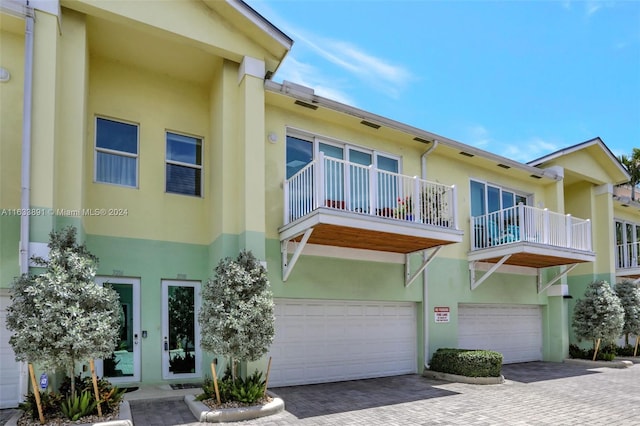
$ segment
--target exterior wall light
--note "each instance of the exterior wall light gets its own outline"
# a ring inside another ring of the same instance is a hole
[[[11,79],[11,75],[9,71],[5,68],[4,67],[0,67],[0,82],[7,82]]]

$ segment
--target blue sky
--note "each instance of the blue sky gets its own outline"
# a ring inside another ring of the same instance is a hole
[[[520,161],[528,161],[562,148],[599,136],[616,155],[631,153],[633,147],[640,147],[640,1],[456,1],[396,0],[376,1],[354,0],[247,0],[248,4],[292,38],[294,46],[273,79],[279,82],[286,80],[314,88],[317,94]]]

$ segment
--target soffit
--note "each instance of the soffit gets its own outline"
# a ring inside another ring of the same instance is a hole
[[[317,107],[315,110],[295,103],[296,98],[289,95],[267,90],[265,94],[266,103],[289,111],[297,116],[304,117],[317,123],[333,124],[352,129],[364,135],[363,140],[367,140],[365,135],[370,134],[378,138],[386,139],[395,144],[418,145],[425,151],[433,145],[433,140],[438,140],[438,145],[434,153],[454,159],[460,165],[460,169],[473,168],[481,168],[489,170],[504,176],[505,180],[516,179],[534,184],[547,184],[556,181],[555,175],[545,174],[544,170],[519,163],[434,134],[397,123],[397,125],[391,120],[362,111],[361,114],[344,112],[324,106],[320,102],[316,103],[304,101],[305,104]],[[375,129],[362,124],[363,120],[381,124],[379,128]],[[277,83],[268,82],[267,85],[277,85]],[[472,156],[460,154],[464,152]]]
[[[91,16],[87,20],[88,42],[91,55],[109,58],[115,61],[153,72],[165,74],[177,79],[189,81],[201,84],[208,84],[214,75],[215,63],[221,59],[191,44],[183,43],[179,40],[174,38],[159,38],[138,28],[119,23]]]
[[[269,38],[263,32],[260,37],[247,18],[240,13],[228,11],[222,16],[202,1],[122,1],[100,0],[90,2],[85,0],[62,0],[62,6],[84,13],[92,19],[96,18],[119,25],[113,28],[129,28],[138,35],[146,34],[148,39],[160,40],[162,44],[171,42],[201,50],[208,54],[240,63],[244,57],[248,56],[265,61],[267,71],[274,71],[288,50],[287,46],[280,45],[279,50],[275,46],[279,42],[265,42],[264,38]],[[105,47],[109,42],[108,37],[100,47]],[[136,39],[129,39],[129,43],[137,43]]]
[[[22,18],[4,13],[0,13],[0,31],[4,31],[15,34],[19,35],[24,36],[25,32],[25,20]]]

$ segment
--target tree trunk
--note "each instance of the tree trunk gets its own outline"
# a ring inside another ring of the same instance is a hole
[[[70,381],[71,385],[70,390],[71,396],[75,395],[75,380],[74,367],[74,363],[72,363],[68,368],[68,372],[70,377]]]

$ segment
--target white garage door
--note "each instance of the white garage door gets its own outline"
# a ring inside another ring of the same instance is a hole
[[[486,349],[503,353],[504,363],[512,363],[542,360],[542,318],[541,307],[536,305],[486,305],[460,304],[458,310],[458,347],[466,349]]]
[[[416,308],[415,303],[347,301],[277,299],[275,308],[276,318],[276,334],[269,355],[273,357],[269,385],[278,386],[317,383],[415,373],[417,361],[417,328]]]
[[[20,364],[15,361],[15,356],[11,346],[9,344],[9,339],[10,335],[6,327],[6,310],[10,303],[10,298],[7,296],[0,296],[0,390],[0,408],[8,408],[17,406],[19,396]]]

